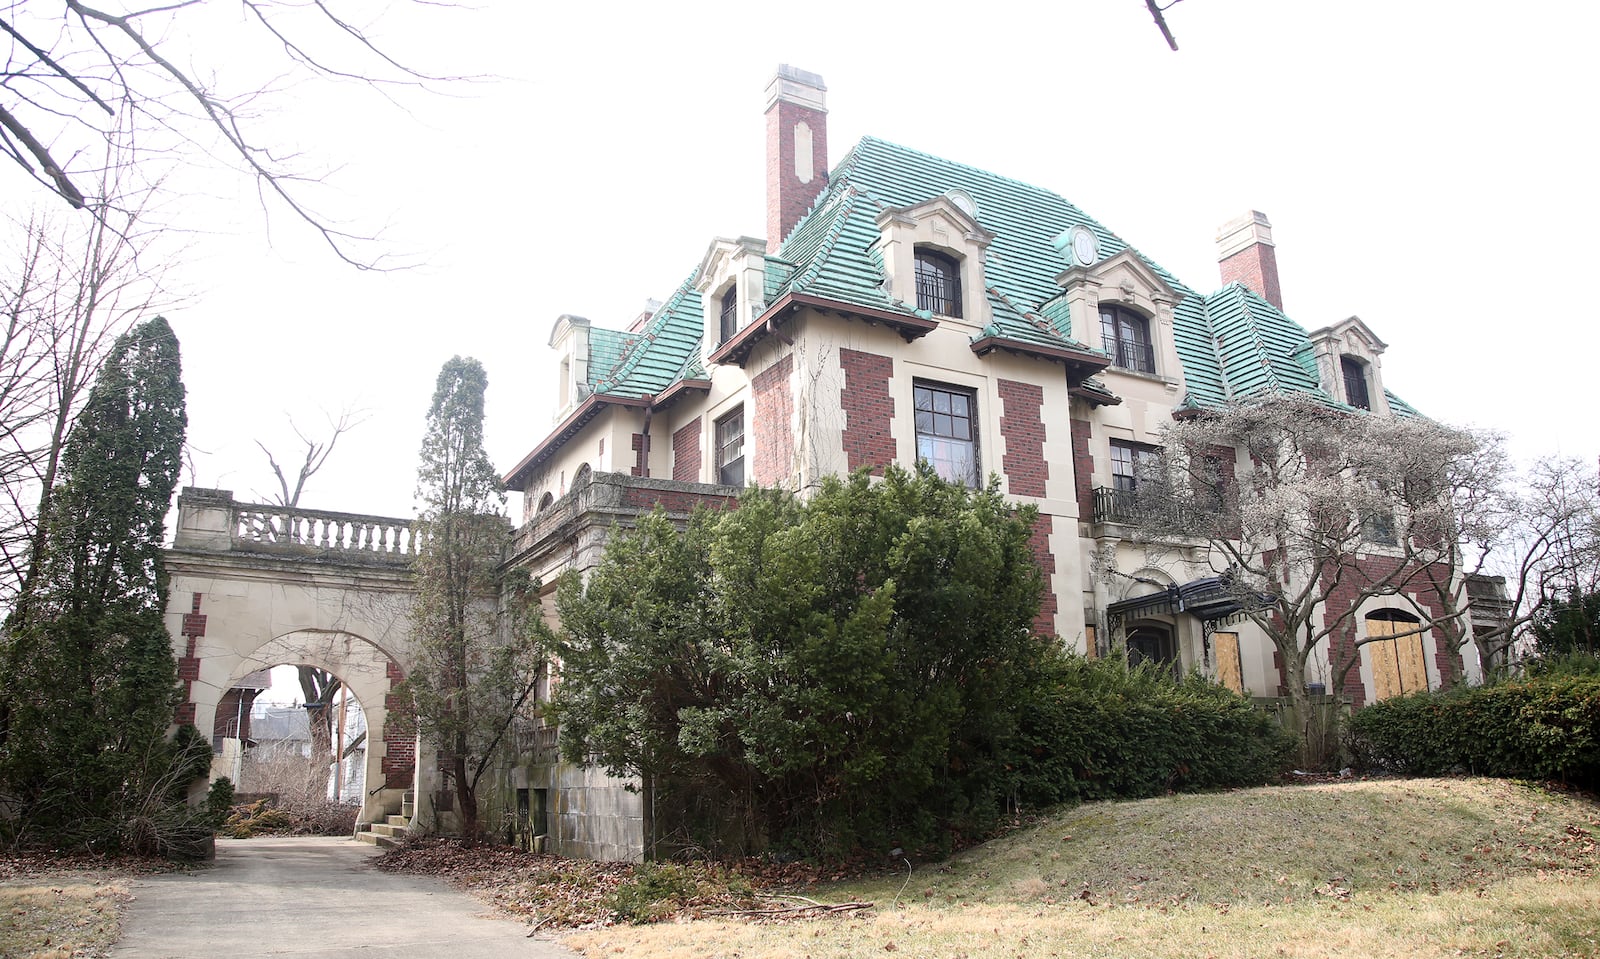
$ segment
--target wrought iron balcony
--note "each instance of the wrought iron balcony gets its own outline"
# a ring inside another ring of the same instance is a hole
[[[1097,487],[1093,489],[1094,503],[1094,513],[1093,518],[1095,523],[1115,523],[1128,524],[1136,521],[1138,517],[1138,507],[1137,496],[1134,491],[1103,487]]]

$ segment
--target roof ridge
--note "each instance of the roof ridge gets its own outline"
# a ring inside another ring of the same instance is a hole
[[[637,367],[647,349],[646,345],[654,343],[663,326],[669,322],[673,311],[687,294],[693,279],[692,273],[655,312],[649,323],[625,349],[623,357],[607,376],[596,380],[593,391],[598,393],[624,381]]]
[[[1088,349],[1086,345],[1059,332],[1034,310],[1027,308],[1020,304],[1017,298],[995,285],[986,286],[986,291],[999,299],[1022,319],[1046,335],[1077,347]]]
[[[1236,282],[1234,285],[1239,287],[1241,306],[1252,339],[1256,347],[1256,351],[1260,364],[1265,371],[1265,377],[1272,392],[1283,392],[1283,388],[1271,359],[1270,353],[1262,336],[1253,307],[1252,298],[1253,290]]]
[[[787,283],[792,292],[801,292],[820,275],[823,265],[827,260],[843,231],[844,226],[854,209],[856,200],[860,195],[860,191],[847,181],[836,198],[838,208],[834,212],[832,221],[822,233],[817,246],[810,256],[805,268],[796,272]]]
[[[1200,304],[1200,314],[1205,328],[1206,340],[1216,361],[1216,367],[1224,401],[1231,402],[1235,396],[1222,348],[1221,342],[1211,315],[1211,297],[1198,297]]]
[[[864,135],[841,162],[841,167],[856,154],[861,145],[869,143],[930,160],[941,165],[961,169],[1000,181],[1022,187],[1035,192],[1050,194],[1065,203],[1074,210],[1087,217],[1087,214],[1065,197],[1055,191],[1021,180],[1000,174],[969,164],[956,161],[874,136]]]

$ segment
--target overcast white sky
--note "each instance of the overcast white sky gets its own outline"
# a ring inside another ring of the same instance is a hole
[[[1140,0],[1054,3],[554,4],[480,0],[480,8],[383,25],[388,48],[432,70],[494,74],[505,79],[455,90],[457,98],[406,98],[403,112],[345,86],[299,86],[279,101],[284,141],[333,167],[329,207],[363,225],[387,224],[394,249],[420,257],[423,267],[393,274],[355,273],[284,216],[273,215],[270,243],[250,202],[178,264],[193,300],[169,314],[183,344],[197,482],[256,499],[274,488],[254,439],[288,450],[284,412],[315,429],[320,411],[359,406],[369,414],[306,494],[304,506],[409,516],[417,450],[436,371],[454,353],[480,357],[489,369],[489,452],[505,470],[550,429],[554,391],[547,335],[562,312],[620,326],[691,272],[712,237],[764,233],[763,88],[780,61],[822,74],[828,86],[830,163],[866,133],[1047,187],[1068,198],[1196,289],[1216,287],[1215,228],[1250,207],[1273,222],[1287,312],[1310,329],[1357,313],[1387,342],[1386,384],[1431,417],[1511,432],[1517,455],[1600,453],[1591,413],[1600,345],[1593,291],[1597,216],[1595,4],[1564,3],[1188,0],[1167,13],[1182,50],[1168,50]]]

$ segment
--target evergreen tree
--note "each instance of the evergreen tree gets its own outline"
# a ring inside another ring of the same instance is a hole
[[[1026,706],[1028,669],[1052,645],[1030,629],[1039,607],[1042,580],[1028,541],[1036,511],[1006,503],[994,485],[980,491],[945,482],[923,466],[915,473],[891,467],[878,482],[864,473],[826,481],[805,502],[773,490],[747,490],[736,511],[696,513],[682,533],[662,511],[640,518],[635,530],[613,536],[587,583],[570,574],[557,593],[563,632],[554,650],[562,665],[555,701],[565,758],[644,778],[659,800],[657,816],[685,810],[696,842],[723,850],[783,846],[809,853],[946,844],[959,832],[980,832],[992,824],[1009,793],[1007,745]]]
[[[482,442],[486,374],[478,360],[457,356],[446,363],[439,374],[421,452],[418,480],[420,549],[415,566],[416,597],[413,608],[414,665],[406,686],[419,730],[442,750],[446,774],[453,786],[466,838],[478,838],[478,785],[503,744],[504,735],[533,690],[539,661],[530,642],[528,610],[533,592],[524,572],[506,573],[499,568],[511,531],[503,512],[504,493]]]
[[[63,454],[61,479],[43,521],[42,549],[33,557],[29,585],[4,627],[4,702],[0,711],[0,778],[17,807],[13,827],[38,839],[67,844],[127,841],[129,811],[161,806],[187,786],[192,763],[165,740],[178,697],[175,663],[163,618],[168,594],[162,549],[165,519],[178,477],[186,420],[178,341],[166,321],[156,317],[117,339],[69,436]]]

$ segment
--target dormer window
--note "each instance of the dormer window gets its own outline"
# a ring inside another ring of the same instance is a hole
[[[1156,371],[1149,319],[1131,310],[1118,306],[1102,304],[1100,310],[1102,340],[1105,351],[1111,355],[1113,365],[1132,371],[1154,375]]]
[[[1348,405],[1365,410],[1371,410],[1371,404],[1367,381],[1366,364],[1355,358],[1345,354],[1340,359],[1346,401]]]
[[[960,273],[959,263],[953,258],[930,249],[918,248],[915,253],[915,283],[918,308],[937,314],[958,318],[962,316]]]
[[[720,301],[719,323],[720,335],[720,342],[725,342],[737,332],[738,326],[738,310],[737,285],[729,288]]]

